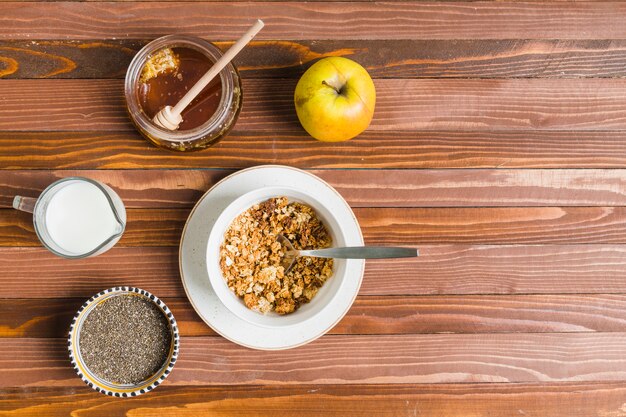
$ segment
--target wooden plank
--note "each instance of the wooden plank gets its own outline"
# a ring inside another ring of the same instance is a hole
[[[0,9],[0,26],[5,29],[0,35],[0,39],[67,39],[152,38],[171,33],[178,33],[183,26],[188,34],[203,36],[213,40],[236,40],[255,18],[262,18],[268,26],[259,34],[259,39],[513,39],[626,39],[626,28],[622,24],[626,15],[626,6],[621,2],[577,3],[498,2],[473,2],[469,3],[447,2],[330,3],[258,2],[251,8],[248,2],[216,3],[184,3],[184,8],[177,3],[142,2],[138,3],[35,3],[26,8],[22,2],[5,2]]]
[[[87,298],[105,288],[132,284],[164,297],[185,297],[184,291],[180,280],[178,265],[178,249],[174,247],[168,248],[123,248],[115,247],[109,251],[96,257],[77,260],[71,262],[53,255],[43,248],[28,248],[0,249],[0,272],[3,284],[0,288],[0,298],[39,297],[68,297]]]
[[[150,145],[134,132],[4,132],[0,132],[0,169],[66,169],[89,168],[108,169],[135,168],[242,168],[262,164],[283,164],[305,168],[515,168],[626,168],[626,131],[573,132],[539,131],[473,132],[469,131],[425,132],[367,132],[350,141],[339,143],[323,143],[306,136],[304,131],[291,133],[233,132],[221,142],[208,150],[192,153],[177,153],[164,151]]]
[[[133,56],[147,42],[137,41],[102,41],[98,40],[78,41],[22,41],[6,40],[0,42],[0,77],[5,78],[123,78]]]
[[[406,260],[367,260],[364,280],[360,291],[360,295],[493,294],[577,294],[626,293],[626,245],[542,245],[520,246],[442,245],[420,245],[421,258]],[[0,298],[87,298],[105,288],[132,284],[150,291],[161,297],[185,297],[179,275],[177,247],[122,248],[117,247],[98,257],[68,262],[51,254],[42,248],[0,248],[0,282]]]
[[[0,171],[0,208],[11,208],[13,197],[18,194],[26,196],[37,197],[46,186],[61,178],[71,176],[80,176],[99,180],[109,185],[119,194],[127,208],[191,208],[208,189],[221,179],[234,172],[233,170],[178,170],[59,170],[55,171],[41,170],[26,171],[24,170]],[[605,171],[609,173],[614,171]]]
[[[600,333],[522,334],[473,334],[370,336],[325,336],[312,343],[292,350],[261,352],[238,346],[220,337],[197,337],[185,339],[175,369],[164,384],[171,385],[312,384],[396,383],[543,382],[624,381],[626,366],[626,333]],[[68,363],[66,339],[16,338],[2,338],[0,342],[0,365],[4,372],[0,387],[19,386],[83,386],[83,382],[76,375]]]
[[[528,208],[412,208],[408,209],[388,208],[356,208],[355,213],[360,224],[367,244],[388,244],[418,245],[422,243],[463,243],[522,244],[622,243],[626,242],[626,207],[574,207],[568,208],[554,207]]]
[[[190,210],[160,209],[128,209],[127,214],[127,224],[122,238],[118,244],[122,246],[174,246],[178,245],[183,227]],[[0,245],[9,246],[40,246],[39,240],[34,232],[32,221],[32,213],[18,212],[11,209],[1,209],[0,214]]]
[[[375,115],[369,128],[370,132],[441,130],[622,130],[626,129],[626,79],[572,79],[567,81],[552,79],[469,80],[439,79],[376,79],[377,99]],[[17,80],[3,80],[3,99],[0,103],[0,112],[6,116],[0,120],[0,130],[86,130],[113,131],[134,129],[126,113],[122,80]],[[296,80],[288,79],[272,80],[248,79],[243,81],[243,91],[247,99],[237,123],[237,129],[245,131],[302,131],[294,110],[293,96]]]
[[[253,41],[238,55],[235,62],[244,78],[297,78],[317,59],[329,56],[345,56],[360,62],[374,78],[555,78],[588,77],[626,77],[626,40],[489,40],[420,40],[416,39],[394,40],[348,40],[315,41],[299,40],[277,41],[271,40]],[[50,40],[0,41],[0,78],[123,78],[134,54],[149,41],[120,39],[116,40]],[[224,50],[231,46],[233,42],[218,42],[217,46]]]
[[[626,330],[626,295],[523,295],[519,296],[429,296],[425,297],[393,296],[359,296],[348,313],[329,333],[341,335],[373,335],[451,333],[504,333],[519,332],[536,333],[559,332],[622,332]],[[85,298],[67,299],[0,299],[0,337],[54,338],[66,336],[68,325]],[[211,336],[216,335],[196,314],[188,300],[183,298],[164,298],[177,320],[182,337]]]
[[[314,170],[310,171],[337,189],[352,207],[445,207],[562,206],[626,206],[626,170],[619,169],[603,170],[590,169],[526,170],[498,169],[432,170],[359,170]],[[37,197],[44,188],[57,179],[69,176],[82,176],[99,180],[113,187],[121,197],[127,208],[191,208],[205,192],[218,181],[234,171],[230,170],[176,170],[59,170],[55,171],[33,170],[0,170],[0,208],[10,208],[15,194]]]
[[[537,207],[519,208],[496,207],[492,208],[355,208],[354,212],[360,224],[367,245],[416,245],[428,243],[536,244],[611,243],[626,243],[626,207]],[[120,246],[177,246],[190,209],[127,209],[127,227],[119,243]],[[0,209],[0,246],[40,246],[39,242],[34,232],[31,214],[8,209]]]
[[[380,417],[419,416],[427,417],[481,415],[506,416],[517,415],[551,417],[562,417],[565,404],[570,417],[607,416],[619,416],[623,409],[623,403],[626,392],[623,382],[574,382],[570,383],[534,384],[390,384],[368,385],[333,385],[194,387],[163,386],[147,395],[122,401],[90,391],[88,387],[78,388],[13,388],[0,390],[0,411],[14,417],[30,417],[35,409],[39,415],[55,416],[79,415],[87,411],[94,417],[108,417],[112,415],[129,415],[143,417],[158,415],[163,417],[178,416],[210,417],[225,416],[257,417],[262,409],[262,414],[285,417],[317,417],[322,413],[326,415],[365,417],[375,415]]]
[[[626,260],[622,259],[626,251],[626,247],[622,245],[541,245],[519,246],[451,245],[420,245],[420,259],[401,261],[379,261],[367,263],[366,274],[360,294],[467,294],[584,293],[623,293],[626,287],[622,282],[626,276]]]

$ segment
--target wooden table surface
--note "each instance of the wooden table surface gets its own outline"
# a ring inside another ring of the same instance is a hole
[[[0,12],[0,416],[117,416],[320,416],[626,416],[626,23],[626,2],[581,2],[255,2],[2,2]],[[361,292],[349,313],[329,334],[306,346],[282,352],[259,352],[240,347],[216,335],[197,317],[185,296],[177,269],[178,241],[191,207],[213,183],[238,169],[268,163],[289,165],[309,170],[335,186],[355,210],[367,244],[420,246],[420,260],[368,261]],[[214,148],[187,155],[156,149],[140,138],[125,114],[122,79],[132,57],[147,41],[169,33],[187,33],[213,40],[224,50],[259,16],[267,26],[236,61],[243,77],[244,109],[233,133]],[[86,387],[70,368],[64,340],[71,316],[87,297],[115,284],[139,286],[160,296],[170,305],[180,323],[182,352],[173,373],[158,390],[136,399],[122,400],[98,394]],[[10,209],[14,194],[35,196],[54,179],[79,174],[107,182],[120,193],[128,209],[128,230],[114,249],[91,260],[68,261],[54,257],[38,244],[30,215]],[[347,56],[363,64],[375,80],[378,96],[375,117],[367,133],[346,143],[324,144],[309,138],[296,121],[292,98],[297,79],[312,62],[324,56]]]

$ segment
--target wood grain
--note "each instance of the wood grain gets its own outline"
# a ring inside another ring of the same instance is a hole
[[[272,132],[271,136],[262,132],[233,132],[221,142],[207,150],[190,154],[167,152],[150,145],[135,132],[0,132],[0,169],[65,169],[88,168],[110,169],[195,168],[244,168],[261,164],[283,164],[306,168],[529,168],[626,168],[626,131],[570,132],[546,131],[528,131],[476,132],[466,131],[422,132],[366,132],[354,139],[344,143],[323,143],[306,136],[304,131],[290,133]]]
[[[520,296],[433,296],[424,297],[392,296],[359,296],[348,313],[329,333],[341,335],[379,335],[447,333],[503,333],[517,332],[536,333],[559,332],[622,332],[626,330],[626,295],[524,295]],[[52,338],[65,336],[72,318],[85,299],[75,298],[71,299],[0,299],[0,337]],[[188,300],[183,298],[162,298],[175,315],[182,337],[207,336],[216,335],[196,314]]]
[[[623,416],[626,412],[626,35],[626,3],[616,2],[319,2],[217,2],[0,2],[0,167],[0,415],[189,416],[417,416]],[[190,208],[207,189],[234,170],[270,162],[306,168],[335,186],[354,208],[368,244],[419,246],[419,259],[367,262],[363,284],[349,313],[329,334],[305,346],[284,352],[260,352],[242,348],[215,334],[194,312],[184,293],[178,269],[178,241]],[[259,16],[268,25],[236,61],[244,79],[245,105],[235,131],[213,149],[186,155],[158,150],[141,139],[127,119],[121,85],[127,66],[138,49],[155,37],[182,31],[215,41],[225,50]],[[172,375],[155,393],[125,402],[91,392],[69,368],[65,340],[68,322],[82,301],[99,290],[115,285],[136,285],[163,297],[178,319],[182,336],[181,357]],[[79,174],[102,180],[119,190],[128,208],[129,224],[123,240],[112,250],[96,258],[68,262],[45,251],[34,236],[30,215],[9,209],[13,194],[35,196],[55,178]],[[347,56],[363,64],[375,79],[378,95],[376,117],[368,131],[352,141],[330,145],[312,140],[300,127],[293,110],[293,91],[297,78],[317,59],[327,56]]]
[[[39,297],[49,298],[60,297],[89,297],[105,288],[132,284],[164,297],[172,296],[185,297],[178,270],[178,249],[174,247],[168,248],[125,248],[115,247],[109,251],[96,257],[69,262],[53,255],[43,248],[24,248],[0,249],[0,272],[3,284],[0,288],[0,298]]]
[[[159,209],[128,209],[127,214],[127,224],[122,238],[118,244],[122,246],[174,246],[178,245],[183,227],[190,210]],[[34,231],[32,220],[32,214],[3,208],[0,213],[0,245],[11,246],[39,246],[39,241]]]
[[[360,295],[497,294],[577,294],[626,293],[626,245],[529,245],[504,246],[464,245],[419,245],[421,257],[415,260],[367,261],[364,280],[360,291]],[[117,247],[98,257],[68,262],[53,255],[42,248],[0,248],[0,282],[0,298],[87,298],[105,288],[130,284],[146,289],[162,297],[185,297],[179,275],[177,247],[123,248]]]
[[[554,79],[469,80],[439,79],[376,79],[375,83],[377,92],[376,109],[369,132],[441,130],[626,130],[626,79],[574,79],[566,81]],[[4,80],[0,112],[6,116],[0,120],[0,130],[94,130],[103,131],[134,130],[126,113],[122,80],[18,80]],[[236,127],[241,131],[302,131],[292,103],[296,80],[278,79],[271,82],[257,79],[246,79],[242,87],[247,98]]]
[[[505,39],[626,39],[626,28],[622,25],[626,12],[626,6],[621,2],[580,3],[486,2],[395,2],[377,3],[365,2],[343,3],[258,2],[251,8],[247,2],[211,3],[184,3],[184,8],[177,3],[142,2],[138,3],[54,3],[38,2],[26,7],[20,2],[5,2],[0,9],[0,26],[5,29],[0,35],[0,39],[92,39],[131,38],[147,39],[178,32],[184,27],[186,33],[205,37],[212,40],[236,40],[257,17],[263,19],[268,25],[259,35],[260,39]]]
[[[569,417],[603,416],[620,416],[626,391],[622,382],[576,382],[570,383],[532,384],[528,383],[510,384],[394,384],[362,385],[333,385],[193,387],[162,386],[148,395],[122,401],[93,392],[88,387],[46,388],[12,388],[0,390],[0,416],[30,417],[35,412],[40,415],[67,415],[105,417],[113,415],[125,415],[143,417],[158,415],[164,417],[180,416],[187,417],[225,417],[235,415],[243,417],[255,417],[261,414],[284,417],[316,417],[322,414],[361,417],[398,417],[458,415],[518,415],[536,417],[562,417],[565,405]]]
[[[416,245],[428,243],[534,244],[613,243],[626,243],[626,207],[538,207],[516,208],[493,207],[489,208],[355,208],[354,212],[361,227],[367,245]],[[186,209],[127,209],[127,227],[119,243],[120,246],[177,246],[190,210]],[[0,209],[0,246],[40,246],[39,242],[34,232],[31,214],[8,209]]]
[[[457,415],[466,415],[469,411],[477,415],[522,415],[538,417],[561,417],[565,403],[572,408],[568,415],[576,417],[620,415],[625,389],[619,382],[587,383],[580,382],[552,384],[433,384],[329,385],[278,386],[260,387],[186,387],[163,386],[149,395],[121,401],[90,391],[86,388],[25,388],[0,390],[0,410],[5,410],[7,416],[30,416],[33,410],[45,415],[82,415],[87,412],[94,417],[116,415],[152,416],[156,413],[162,416],[222,417],[236,415],[244,417],[258,416],[260,412],[282,417],[315,417],[323,413],[330,415],[370,416],[393,417]]]
[[[186,338],[181,341],[181,352],[175,368],[165,384],[170,385],[308,384],[393,383],[565,382],[598,381],[624,381],[626,333],[599,333],[527,334],[508,334],[399,335],[382,338],[375,336],[325,336],[311,343],[293,350],[261,352],[238,346],[220,337],[202,337]],[[19,386],[83,386],[82,382],[68,364],[66,339],[16,338],[1,338],[0,343],[0,367],[4,370],[0,387]]]
[[[315,60],[329,56],[345,56],[358,62],[375,78],[573,78],[582,77],[626,77],[626,40],[531,40],[527,39],[483,40],[421,40],[415,39],[393,40],[346,40],[314,41],[300,40],[274,40],[252,41],[237,57],[235,62],[244,78],[298,78]],[[120,39],[116,40],[62,40],[20,41],[10,40],[0,41],[0,78],[123,78],[134,54],[149,41]],[[224,50],[231,46],[233,42],[217,42],[217,46]]]
[[[570,208],[552,207],[536,208],[413,208],[409,209],[387,208],[359,208],[354,210],[360,224],[367,244],[393,244],[416,245],[423,243],[543,244],[548,243],[572,244],[577,243],[626,243],[626,207],[605,208],[601,207],[580,207]]]
[[[147,42],[137,41],[101,41],[97,40],[81,41],[16,41],[6,40],[0,42],[0,77],[5,78],[123,78],[133,56]]]
[[[510,169],[420,170],[314,170],[310,171],[336,188],[352,207],[451,207],[576,206],[626,206],[626,170],[619,169],[541,170],[531,169],[522,171]],[[99,180],[113,187],[123,200],[127,208],[191,208],[212,185],[235,171],[229,170],[176,170],[58,170],[54,171],[34,170],[0,170],[0,208],[11,208],[14,195],[37,197],[45,187],[57,179],[69,176],[81,176]]]
[[[71,176],[83,176],[101,181],[112,187],[122,199],[126,208],[191,208],[206,191],[217,182],[235,171],[232,170],[189,170],[178,169],[174,170],[59,170],[55,171],[41,170],[26,171],[22,170],[12,170],[0,171],[0,208],[11,208],[14,195],[20,195],[36,197],[51,183],[61,178]],[[605,171],[610,174],[614,171]]]

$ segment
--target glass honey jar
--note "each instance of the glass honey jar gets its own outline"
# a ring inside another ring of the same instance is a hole
[[[240,75],[231,61],[220,73],[181,114],[183,121],[176,131],[167,130],[156,125],[152,120],[155,114],[167,105],[173,106],[221,56],[220,50],[208,41],[194,37],[179,35],[168,35],[150,42],[135,55],[128,69],[125,80],[125,95],[128,112],[133,123],[144,138],[159,147],[179,151],[194,151],[214,145],[232,129],[241,110],[243,98]],[[173,63],[164,72],[152,71],[155,60],[162,58]]]

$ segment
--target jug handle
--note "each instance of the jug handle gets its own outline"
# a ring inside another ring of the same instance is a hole
[[[24,212],[33,213],[37,199],[35,198],[19,196],[15,196],[13,200],[13,208]]]

